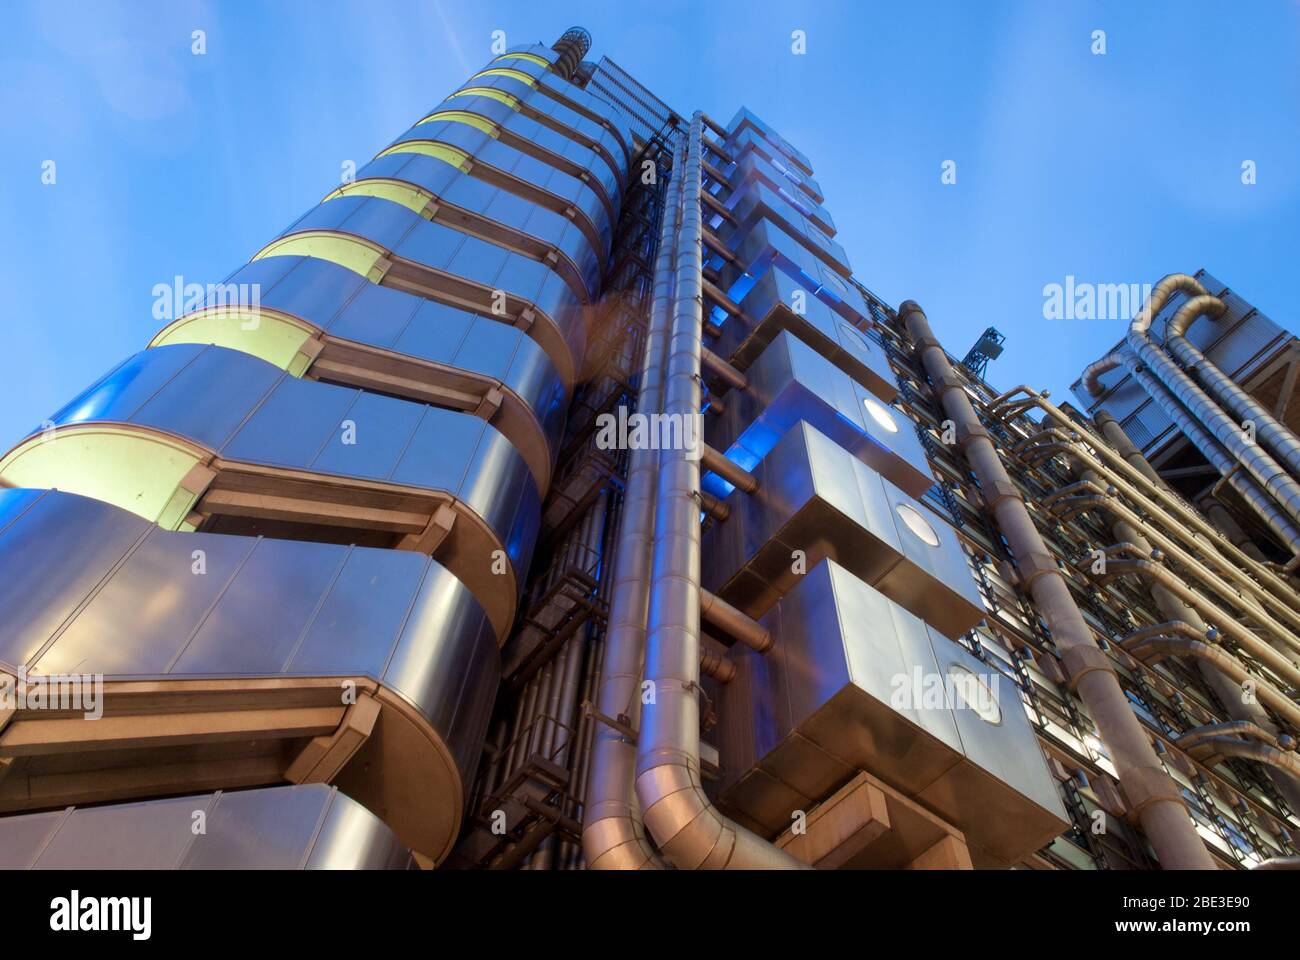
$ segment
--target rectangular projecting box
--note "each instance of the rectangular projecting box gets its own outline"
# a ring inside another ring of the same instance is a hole
[[[767,270],[740,301],[743,314],[727,318],[722,325],[720,338],[711,348],[743,372],[781,331],[788,330],[838,367],[884,402],[891,402],[898,394],[897,380],[882,347],[809,292],[797,279],[779,270]]]
[[[852,271],[843,247],[824,233],[791,203],[759,181],[751,181],[738,187],[730,205],[737,224],[734,230],[737,235],[743,234],[757,221],[766,219],[774,223],[825,264],[846,278],[852,275]]]
[[[919,498],[935,483],[911,419],[886,405],[820,354],[786,331],[777,335],[747,371],[748,387],[728,393],[724,412],[708,420],[706,442],[746,468],[756,463],[800,420],[807,422],[909,495]],[[732,490],[722,479],[710,473],[703,483],[713,495],[726,497]]]
[[[703,586],[757,618],[800,581],[802,574],[825,558],[833,559],[907,610],[920,617],[947,637],[958,637],[984,618],[985,612],[964,554],[952,528],[919,502],[898,489],[834,441],[802,421],[791,428],[753,469],[760,488],[751,495],[736,490],[727,500],[731,515],[704,533],[702,573]]]
[[[939,636],[918,619],[837,564],[827,561],[812,569],[762,620],[776,638],[775,648],[763,655],[738,645],[727,654],[737,667],[736,677],[722,688],[718,745],[723,767],[719,805],[769,837],[789,827],[793,810],[808,810],[864,770],[964,832],[977,866],[1012,865],[1069,827],[1062,805],[1014,683],[955,643]],[[909,837],[886,838],[896,849],[907,850]],[[893,826],[902,833],[919,827],[900,821]]]
[[[724,272],[725,281],[719,286],[730,292],[743,273],[757,279],[770,268],[780,269],[803,283],[811,295],[819,297],[835,312],[854,323],[862,323],[869,314],[865,300],[859,291],[846,279],[770,220],[758,219],[745,231],[729,238],[728,243],[736,257],[735,263]]]

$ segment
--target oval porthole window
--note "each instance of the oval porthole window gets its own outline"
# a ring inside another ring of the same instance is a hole
[[[871,397],[863,397],[863,404],[871,418],[884,429],[892,433],[899,432],[897,422],[888,407]]]
[[[948,686],[952,693],[954,707],[971,709],[985,722],[995,725],[1001,724],[1002,716],[995,690],[978,675],[960,664],[953,663],[948,668]]]
[[[916,509],[908,504],[898,504],[896,508],[896,513],[911,533],[928,545],[934,547],[939,546],[940,541],[933,527],[925,517]]]
[[[845,323],[840,324],[843,331],[848,334],[853,341],[858,345],[869,352],[872,351],[873,347],[871,342],[862,331]]]

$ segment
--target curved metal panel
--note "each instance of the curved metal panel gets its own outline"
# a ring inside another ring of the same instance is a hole
[[[386,825],[362,806],[324,783],[200,795],[0,818],[0,869],[150,870],[162,869],[408,869],[412,864],[411,854]],[[192,827],[201,813],[205,829],[197,834]]]
[[[473,774],[500,672],[494,631],[484,607],[450,571],[428,557],[413,552],[200,533],[179,533],[149,527],[143,537],[120,536],[110,547],[100,537],[105,529],[135,530],[134,520],[114,507],[68,494],[49,492],[0,532],[0,583],[13,583],[28,575],[48,584],[34,614],[12,625],[4,653],[23,657],[10,665],[42,673],[71,672],[102,674],[108,686],[132,678],[157,677],[180,682],[217,677],[371,678],[390,693],[377,729],[337,780],[340,786],[384,816],[416,849],[439,855],[455,835],[467,784]],[[0,509],[18,509],[22,498],[5,490]],[[403,784],[406,776],[418,778],[409,798]],[[52,530],[64,530],[64,538],[39,536]]]
[[[417,288],[422,295],[460,303],[470,298],[484,311],[506,310],[517,318],[526,309],[540,315],[532,322],[548,324],[567,345],[569,357],[551,355],[564,371],[576,370],[585,350],[587,322],[583,307],[563,279],[547,266],[464,233],[427,221],[399,205],[378,198],[342,197],[312,209],[284,233],[281,240],[319,231],[331,231],[372,242],[411,264],[436,272],[427,276],[391,266],[385,276],[385,285]],[[517,301],[515,305],[502,304],[496,294],[498,290]],[[572,373],[567,374],[565,383],[572,383]]]
[[[591,151],[600,159],[613,176],[617,189],[611,197],[620,196],[627,183],[628,159],[619,140],[599,125],[549,98],[531,96],[531,87],[508,78],[492,77],[494,81],[505,80],[515,84],[514,92],[494,86],[470,84],[452,93],[442,103],[442,108],[455,109],[464,104],[474,104],[473,110],[481,109],[484,101],[490,101],[542,127]]]
[[[458,174],[447,165],[431,157],[398,153],[376,158],[359,171],[357,185],[381,178],[410,184],[430,193],[436,212],[432,218],[540,260],[555,255],[557,269],[572,272],[576,295],[593,302],[600,291],[601,262],[591,241],[571,220],[552,210],[485,181]]]
[[[189,334],[186,325],[206,312],[188,314],[161,331],[150,346],[179,343],[213,343],[275,361],[259,351],[259,337],[282,316],[301,325],[298,341],[316,345],[282,349],[279,365],[295,375],[356,386],[463,411],[476,412],[502,431],[528,462],[540,491],[546,489],[563,428],[566,394],[562,380],[544,350],[519,329],[453,307],[390,288],[373,285],[333,262],[307,257],[271,257],[249,263],[226,281],[260,290],[260,305],[245,312],[215,305],[210,310],[215,319]],[[501,391],[501,405],[484,408],[490,389]],[[356,344],[375,349],[358,351]]]
[[[610,105],[579,87],[566,81],[548,69],[517,56],[515,51],[504,54],[492,61],[487,69],[508,66],[511,71],[523,74],[531,79],[533,88],[569,108],[601,124],[606,126],[620,138],[630,156],[632,141],[630,128]],[[538,53],[540,49],[530,47],[526,53]]]
[[[499,99],[528,116],[570,133],[577,139],[603,151],[611,161],[616,171],[621,171],[624,181],[630,172],[631,155],[629,149],[632,142],[631,129],[621,116],[616,116],[617,128],[610,122],[601,122],[572,109],[554,98],[536,90],[535,85],[510,76],[493,74],[471,78],[460,90],[450,95],[447,102],[454,103],[458,96],[487,96]]]
[[[579,179],[465,124],[438,121],[415,126],[397,138],[376,156],[416,152],[421,144],[441,145],[461,151],[469,157],[468,174],[509,190],[526,199],[549,206],[552,210],[563,213],[572,208],[581,219],[576,221],[603,254],[608,254],[612,238],[611,211],[595,190]]]
[[[213,455],[217,481],[196,508],[202,514],[226,474],[246,475],[253,464],[328,479],[327,487],[377,481],[453,498],[453,506],[465,521],[447,541],[445,558],[482,598],[502,634],[512,618],[523,570],[527,569],[539,521],[539,494],[524,461],[499,432],[477,417],[328,384],[298,380],[249,355],[221,348],[186,344],[158,347],[129,358],[110,378],[79,398],[58,413],[51,439],[30,441],[41,447],[75,438],[62,436],[88,417],[100,422],[157,430],[199,444]],[[492,551],[500,549],[510,561],[509,586],[491,574]],[[59,471],[87,471],[73,457],[59,464]],[[152,387],[150,396],[135,388],[133,373]],[[62,472],[43,478],[41,485],[60,486]],[[174,374],[159,386],[154,370],[160,368]]]
[[[468,96],[450,99],[417,123],[417,127],[439,122],[442,117],[469,114],[462,120],[473,126],[477,120],[487,121],[489,135],[566,172],[595,184],[612,219],[616,220],[621,203],[622,183],[614,166],[608,162],[603,154],[528,117],[495,98],[480,96]]]

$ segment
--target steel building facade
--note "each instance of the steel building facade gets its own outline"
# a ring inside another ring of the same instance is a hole
[[[1105,426],[1024,386],[1000,395],[949,358],[915,302],[889,308],[855,278],[807,156],[745,107],[725,126],[700,112],[679,115],[612,60],[586,61],[591,38],[575,28],[553,45],[517,47],[494,59],[228,278],[261,291],[256,306],[212,302],[185,313],[0,458],[0,662],[21,702],[0,716],[0,867],[321,868],[1116,868],[1252,866],[1297,855],[1300,604],[1288,570],[1231,542]],[[49,677],[102,677],[101,717],[31,699]]]

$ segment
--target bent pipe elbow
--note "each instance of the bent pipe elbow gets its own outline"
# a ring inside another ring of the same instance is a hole
[[[589,820],[582,831],[582,846],[587,869],[600,870],[625,870],[662,869],[665,865],[648,842],[632,809],[628,808],[622,813],[615,812]]]
[[[670,861],[684,869],[810,869],[807,865],[755,835],[717,811],[704,793],[698,774],[685,757],[661,755],[657,764],[647,768],[636,778],[636,794],[642,806],[644,823]]]

